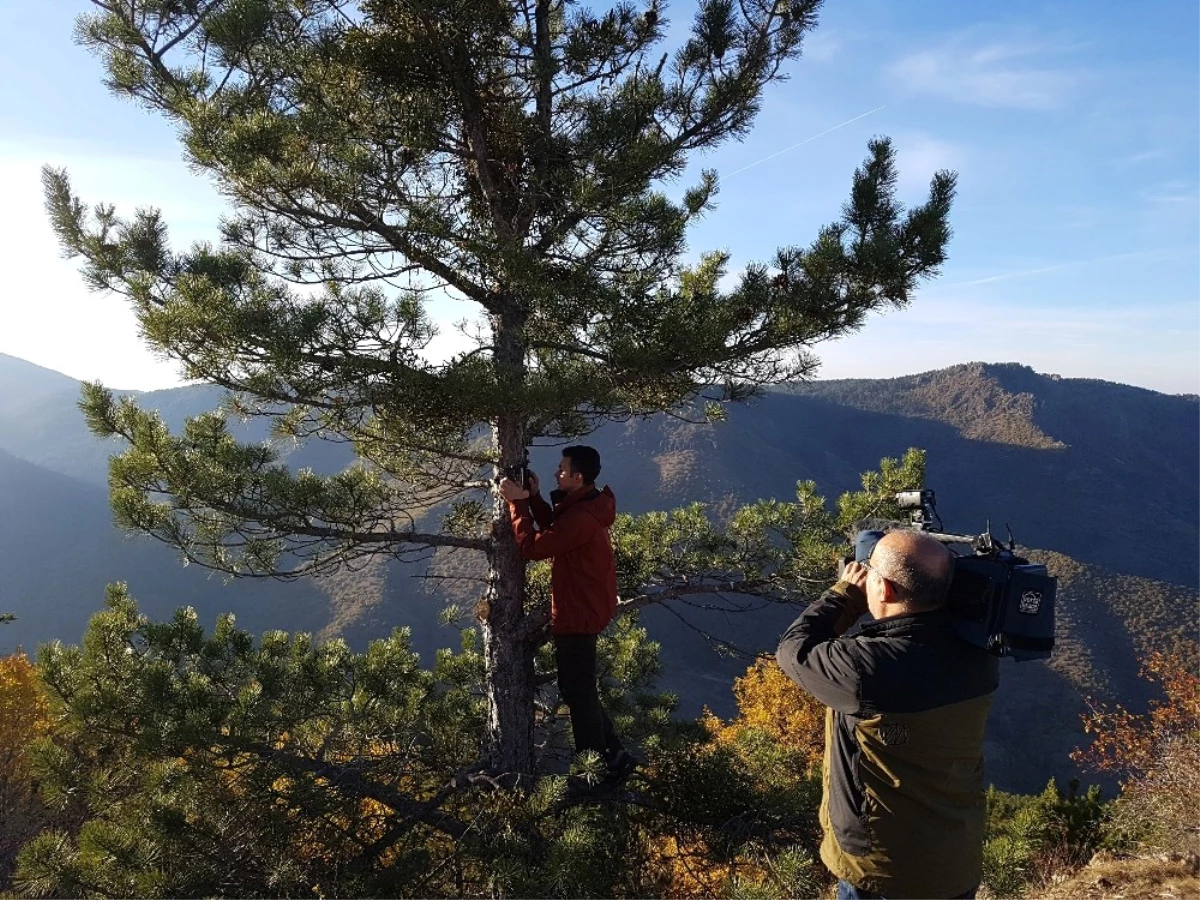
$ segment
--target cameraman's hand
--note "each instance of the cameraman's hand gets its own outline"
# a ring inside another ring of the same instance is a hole
[[[865,595],[867,578],[870,570],[863,564],[857,561],[847,562],[840,576],[840,580],[853,585],[859,589]]]
[[[540,482],[537,475],[532,471],[528,471],[528,491],[530,495],[536,495],[540,494]]]
[[[870,571],[863,563],[852,561],[845,564],[840,576],[840,581],[849,585],[856,590],[848,591],[848,600],[857,608],[861,607],[860,614],[867,610],[866,593],[866,582]]]
[[[499,488],[501,494],[507,501],[512,502],[529,498],[530,492],[526,490],[516,482],[506,477],[500,481]]]

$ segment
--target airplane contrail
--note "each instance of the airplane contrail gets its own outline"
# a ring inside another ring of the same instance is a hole
[[[745,171],[785,153],[795,149],[854,122],[873,114],[885,108],[885,106],[881,106],[841,123],[774,153],[731,172],[722,177],[727,178]]]

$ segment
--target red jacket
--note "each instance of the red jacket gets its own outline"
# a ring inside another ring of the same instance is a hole
[[[614,616],[617,599],[615,563],[609,535],[616,513],[615,496],[607,486],[603,491],[588,487],[574,492],[553,508],[539,495],[509,503],[512,525],[522,557],[527,560],[552,559],[551,592],[551,622],[553,635],[600,634]]]

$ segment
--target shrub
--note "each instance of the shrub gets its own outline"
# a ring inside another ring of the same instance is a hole
[[[34,666],[22,651],[0,659],[0,887],[6,884],[10,875],[20,846],[40,831],[47,821],[47,812],[36,796],[29,749],[34,741],[46,733],[50,725],[47,701]]]
[[[1162,697],[1152,700],[1146,714],[1135,714],[1121,706],[1092,705],[1084,720],[1085,731],[1094,736],[1091,745],[1076,750],[1071,757],[1094,769],[1118,773],[1122,778],[1122,790],[1106,832],[1107,840],[1117,848],[1139,847],[1150,850],[1200,854],[1200,831],[1194,811],[1200,807],[1200,678],[1195,667],[1198,654],[1196,642],[1184,642],[1165,652],[1153,651],[1144,662],[1141,675],[1161,687]]]
[[[1102,843],[1102,827],[1109,804],[1102,800],[1100,789],[1094,785],[1081,794],[1078,782],[1072,781],[1064,794],[1052,779],[1040,795],[1014,795],[990,789],[987,796],[988,810],[987,834],[984,849],[984,884],[997,897],[1018,897],[1032,887],[1044,885],[1056,874],[1076,868],[1088,861]]]

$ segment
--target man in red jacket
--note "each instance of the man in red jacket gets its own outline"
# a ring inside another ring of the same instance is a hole
[[[616,514],[615,498],[610,488],[598,489],[594,483],[601,469],[598,451],[588,446],[566,446],[556,474],[558,489],[551,494],[552,505],[541,497],[538,478],[530,472],[528,490],[510,479],[503,479],[499,489],[509,503],[512,526],[522,557],[527,560],[551,559],[551,621],[561,698],[568,705],[576,751],[593,750],[607,762],[610,781],[618,781],[634,768],[633,758],[625,751],[600,700],[597,683],[596,640],[614,615],[617,599],[615,561],[608,533]]]

